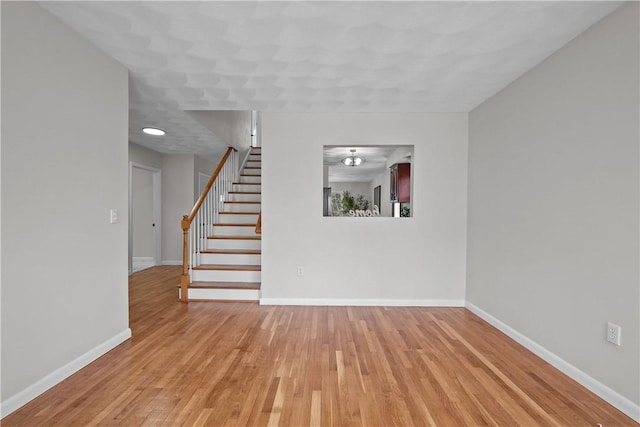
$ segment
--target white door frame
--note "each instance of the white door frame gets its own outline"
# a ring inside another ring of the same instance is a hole
[[[153,208],[154,234],[154,265],[162,265],[162,227],[161,208],[162,204],[161,197],[161,170],[153,167],[130,161],[129,164],[129,223],[128,244],[129,256],[128,262],[129,274],[132,274],[133,240],[133,199],[132,188],[133,169],[136,168],[152,172],[153,176]]]

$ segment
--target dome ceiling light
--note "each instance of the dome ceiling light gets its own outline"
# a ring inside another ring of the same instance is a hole
[[[167,133],[163,130],[158,128],[148,127],[146,127],[141,130],[146,134],[154,136],[163,136]]]

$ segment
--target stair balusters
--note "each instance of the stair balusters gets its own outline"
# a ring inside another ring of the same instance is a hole
[[[212,233],[214,223],[218,222],[220,207],[224,201],[220,198],[230,190],[232,183],[238,179],[238,168],[235,148],[229,147],[208,182],[189,215],[184,215],[180,225],[183,231],[183,270],[181,278],[181,302],[188,302],[188,290],[191,279],[191,270],[199,264],[199,251],[206,246],[207,237]]]

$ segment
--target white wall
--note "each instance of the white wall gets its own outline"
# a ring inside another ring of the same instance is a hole
[[[158,169],[162,169],[162,162],[163,154],[158,152],[136,144],[130,142],[128,148],[129,157],[129,161],[141,164],[146,166],[151,167]]]
[[[2,416],[12,411],[128,337],[127,248],[128,158],[127,154],[128,112],[127,70],[64,25],[33,2],[2,2],[2,230],[2,351],[1,384]],[[119,209],[119,224],[110,224],[109,210]]]
[[[262,117],[263,165],[263,239],[262,289],[263,303],[282,302],[317,302],[323,299],[341,302],[357,303],[366,300],[406,302],[413,304],[443,303],[460,305],[465,296],[467,125],[467,114],[304,114],[264,113]],[[382,144],[415,145],[414,178],[414,217],[401,220],[389,218],[338,218],[322,216],[323,146],[329,143],[339,145]],[[304,277],[296,277],[296,266],[304,266]],[[304,160],[291,163],[292,158]]]
[[[251,115],[251,111],[233,111],[229,113],[231,126],[230,131],[231,141],[231,145],[235,147],[238,151],[239,161],[243,160],[250,148],[251,144],[251,134],[252,128]]]
[[[163,263],[169,264],[182,263],[182,248],[183,236],[181,226],[182,215],[189,214],[194,205],[194,154],[172,154],[163,156],[162,163],[162,208],[163,228],[162,233],[163,237],[162,254]]]
[[[191,117],[202,124],[213,132],[224,146],[232,146],[236,148],[242,157],[247,152],[251,144],[251,111],[203,111],[193,110],[191,111],[186,111]],[[224,153],[227,147],[220,147],[220,158]]]
[[[582,34],[559,51],[470,114],[469,173],[468,301],[588,375],[637,405],[640,400],[640,350],[638,218],[639,64],[638,3],[624,6]],[[622,325],[622,346],[617,347],[605,341],[605,327],[607,320]]]
[[[221,159],[216,159],[215,161],[211,161],[198,156],[194,156],[193,177],[193,192],[194,198],[191,208],[200,196],[201,195],[199,185],[200,177],[200,173],[211,176],[215,170],[220,160]]]

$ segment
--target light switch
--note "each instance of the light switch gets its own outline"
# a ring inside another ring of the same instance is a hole
[[[111,209],[110,212],[110,220],[111,224],[115,224],[119,222],[119,214],[117,209]]]

